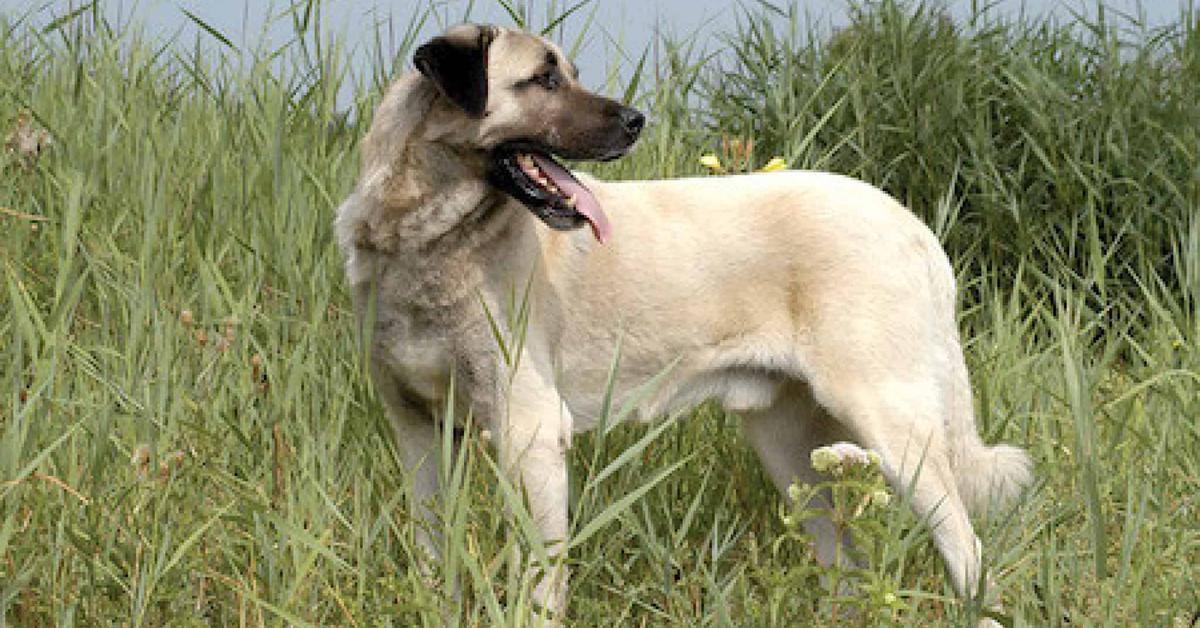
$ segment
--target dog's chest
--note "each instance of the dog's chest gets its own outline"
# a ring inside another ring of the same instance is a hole
[[[376,323],[374,346],[377,358],[396,382],[404,387],[407,394],[414,395],[427,402],[443,400],[447,391],[450,373],[453,362],[449,339],[444,336],[444,328],[414,318],[394,317]]]

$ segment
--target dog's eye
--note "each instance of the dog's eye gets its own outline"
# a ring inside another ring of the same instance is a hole
[[[532,79],[539,85],[548,90],[556,90],[561,84],[561,78],[556,70],[549,70]]]

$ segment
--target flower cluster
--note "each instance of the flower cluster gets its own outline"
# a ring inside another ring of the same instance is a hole
[[[837,477],[844,475],[848,470],[854,467],[863,467],[869,469],[878,469],[880,465],[880,458],[877,452],[864,449],[854,444],[846,442],[840,442],[814,449],[811,453],[810,458],[813,469],[820,473]]]

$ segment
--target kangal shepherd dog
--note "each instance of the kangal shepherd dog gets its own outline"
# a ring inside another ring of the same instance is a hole
[[[362,173],[356,188],[339,208],[335,226],[361,321],[367,327],[372,368],[412,481],[412,507],[427,524],[419,539],[436,561],[438,537],[429,501],[439,489],[439,418],[453,381],[459,408],[470,407],[476,425],[491,433],[501,466],[522,490],[550,557],[563,551],[568,532],[567,455],[573,433],[598,425],[616,349],[620,345],[614,405],[662,372],[653,395],[639,395],[638,416],[648,419],[714,399],[741,416],[743,429],[777,488],[819,480],[809,462],[812,449],[842,440],[876,451],[888,481],[929,524],[955,590],[965,597],[982,593],[981,550],[967,510],[1012,501],[1031,480],[1030,458],[1018,447],[984,445],[976,431],[968,376],[957,332],[953,270],[933,233],[896,200],[866,183],[835,174],[797,171],[669,180],[610,182],[571,172],[555,159],[608,160],[622,156],[636,142],[645,121],[642,113],[582,88],[574,64],[550,41],[516,30],[467,24],[452,28],[415,51],[415,69],[389,87],[364,141]],[[555,620],[564,622],[568,585],[560,564],[539,574],[533,598]],[[819,561],[832,562],[843,542],[828,519],[807,521]],[[528,308],[518,324],[508,320],[515,294]],[[523,342],[502,351],[496,337],[515,337],[524,325]]]

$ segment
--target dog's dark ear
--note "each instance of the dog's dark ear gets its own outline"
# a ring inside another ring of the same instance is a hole
[[[494,27],[465,25],[453,28],[444,35],[436,37],[418,48],[413,59],[415,67],[425,76],[434,82],[442,93],[472,116],[479,117],[484,114],[487,98],[487,52],[495,33]]]

